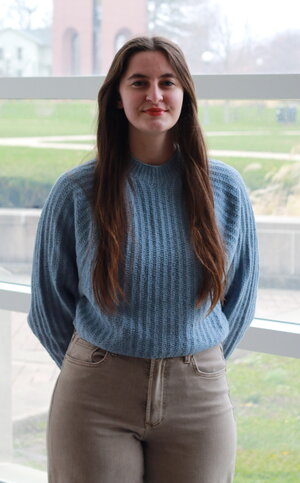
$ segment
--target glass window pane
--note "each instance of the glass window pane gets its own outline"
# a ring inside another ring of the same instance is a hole
[[[300,317],[300,163],[299,136],[300,132],[299,101],[199,101],[199,117],[205,133],[210,156],[230,164],[240,172],[248,188],[256,217],[260,247],[260,287],[256,317],[299,323]],[[41,208],[52,185],[61,173],[95,156],[96,102],[90,101],[3,101],[0,106],[1,115],[0,162],[0,219],[2,236],[0,246],[0,280],[29,283],[30,279],[32,254],[36,227]]]
[[[241,173],[250,191],[255,213],[257,215],[284,216],[298,216],[300,212],[299,184],[300,170],[300,101],[231,101],[199,101],[199,117],[206,135],[207,144],[212,156],[232,165]]]
[[[237,0],[129,0],[122,2],[118,0],[77,0],[75,9],[73,0],[46,0],[40,3],[29,0],[14,2],[3,0],[0,6],[0,48],[2,52],[0,59],[0,75],[8,76],[87,75],[106,73],[115,52],[127,39],[135,35],[148,34],[163,35],[179,43],[186,55],[193,73],[300,73],[300,36],[299,19],[300,9],[298,1],[272,2],[268,0],[253,0],[246,4]]]
[[[26,314],[11,313],[12,351],[12,409],[13,431],[13,463],[31,467],[38,470],[47,471],[46,443],[46,430],[48,410],[53,389],[59,373],[59,369],[32,333],[26,322]]]
[[[200,121],[204,129],[208,148],[211,156],[235,167],[241,174],[247,186],[256,217],[260,254],[260,287],[255,317],[299,323],[300,317],[300,147],[300,101],[258,101],[200,101],[199,106]]]
[[[1,101],[0,106],[1,119],[0,124],[0,223],[1,229],[0,252],[0,280],[23,283],[30,283],[32,255],[36,229],[40,211],[53,184],[59,175],[75,166],[95,157],[95,144],[96,102],[90,101],[61,101]]]

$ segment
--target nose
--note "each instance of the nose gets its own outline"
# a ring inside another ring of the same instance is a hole
[[[146,97],[146,101],[151,102],[154,104],[157,104],[163,100],[163,96],[162,91],[159,85],[155,84],[152,84],[147,91]]]

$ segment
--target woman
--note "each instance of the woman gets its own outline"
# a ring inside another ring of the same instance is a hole
[[[258,277],[257,246],[254,217],[243,181],[233,168],[208,158],[197,115],[197,104],[193,82],[181,50],[167,39],[139,37],[127,42],[116,55],[99,94],[99,115],[97,135],[97,159],[74,169],[60,177],[54,186],[43,209],[37,233],[32,280],[32,302],[29,318],[31,328],[61,369],[52,397],[48,428],[48,459],[49,481],[53,483],[183,483],[227,483],[233,480],[235,457],[235,425],[226,376],[226,361],[253,318]]]

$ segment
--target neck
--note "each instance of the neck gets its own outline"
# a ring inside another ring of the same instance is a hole
[[[133,132],[131,131],[129,135],[129,140],[131,155],[135,158],[147,164],[158,165],[162,164],[170,159],[175,149],[169,135],[165,134],[149,136],[149,134],[144,135],[140,133]]]

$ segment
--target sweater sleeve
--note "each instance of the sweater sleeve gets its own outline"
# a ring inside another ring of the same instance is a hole
[[[238,232],[237,241],[227,274],[227,287],[225,293],[225,301],[222,309],[228,321],[229,327],[229,333],[223,344],[225,358],[228,358],[244,334],[254,317],[257,292],[259,270],[258,251],[258,245],[254,215],[250,201],[244,183],[240,177],[238,177],[239,197],[239,209]]]
[[[28,323],[33,332],[60,368],[74,329],[73,323],[78,295],[78,277],[76,259],[75,221],[74,190],[66,175],[63,175],[56,183],[50,193],[42,211],[38,226],[33,259],[32,278],[32,293],[30,311],[28,317]]]

